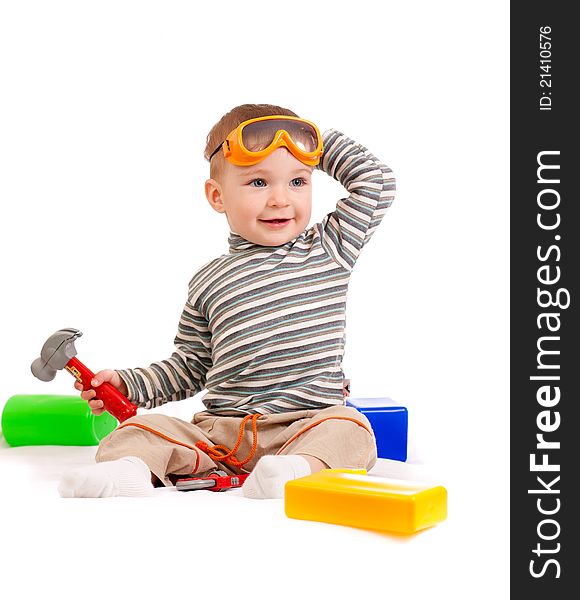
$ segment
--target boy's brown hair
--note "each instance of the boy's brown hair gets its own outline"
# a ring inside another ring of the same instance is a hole
[[[241,123],[249,119],[265,116],[278,115],[282,115],[298,117],[293,111],[279,106],[268,104],[243,104],[235,107],[223,116],[212,128],[207,137],[204,158],[210,161],[210,156],[224,141],[231,131],[232,131]],[[219,181],[224,172],[225,162],[226,162],[222,152],[218,151],[213,157],[210,162],[210,178]]]

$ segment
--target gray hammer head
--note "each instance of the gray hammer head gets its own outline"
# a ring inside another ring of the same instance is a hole
[[[57,370],[63,369],[66,365],[77,353],[73,342],[82,335],[81,331],[71,328],[62,329],[50,336],[43,346],[41,352],[40,357],[33,361],[31,365],[31,370],[34,376],[43,381],[50,381],[55,377]]]

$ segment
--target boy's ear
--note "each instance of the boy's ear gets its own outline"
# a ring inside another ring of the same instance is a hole
[[[223,204],[221,186],[216,180],[212,179],[208,179],[205,183],[205,194],[208,201],[212,208],[216,211],[220,213],[224,213],[225,209]]]

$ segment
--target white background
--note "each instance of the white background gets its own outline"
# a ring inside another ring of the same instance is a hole
[[[74,556],[75,571],[61,571],[83,586],[98,578],[104,588],[136,593],[177,593],[173,583],[195,581],[190,593],[212,589],[206,578],[221,573],[220,582],[247,579],[253,597],[290,594],[308,598],[326,591],[341,599],[344,591],[440,598],[506,598],[508,582],[508,40],[509,12],[505,2],[306,2],[158,2],[117,0],[96,2],[7,2],[0,4],[0,199],[2,210],[0,244],[2,293],[0,407],[12,394],[76,393],[66,372],[46,384],[32,378],[30,366],[48,335],[63,327],[76,327],[85,333],[76,345],[79,358],[92,369],[135,367],[168,357],[190,277],[204,263],[227,250],[227,222],[207,205],[202,187],[210,169],[203,158],[206,134],[217,120],[234,106],[247,102],[280,104],[317,123],[322,132],[333,126],[362,144],[393,169],[397,179],[397,198],[357,264],[349,288],[345,374],[352,379],[352,397],[389,396],[410,410],[410,458],[430,464],[449,491],[449,517],[427,546],[419,536],[404,542],[386,537],[357,547],[354,563],[349,544],[337,550],[328,526],[314,529],[317,538],[283,537],[288,524],[256,543],[246,515],[231,515],[232,537],[215,540],[188,523],[187,533],[166,532],[151,545],[146,531],[163,531],[170,516],[140,506],[138,524],[119,516],[119,504],[100,505],[101,537],[80,537],[72,547],[66,532],[90,522],[95,503],[63,510],[57,497],[46,507],[31,496],[2,530],[10,571],[23,578],[37,539],[44,539],[43,576]],[[330,211],[346,190],[324,173],[314,173],[313,224]],[[165,409],[183,418],[202,408],[198,397]],[[128,572],[105,558],[112,546]],[[35,535],[22,539],[22,523],[35,523]],[[276,569],[276,582],[264,584],[264,571]],[[3,478],[5,500],[17,483]],[[138,532],[125,553],[117,545]],[[173,572],[174,554],[188,559]],[[201,520],[223,518],[212,513]]]

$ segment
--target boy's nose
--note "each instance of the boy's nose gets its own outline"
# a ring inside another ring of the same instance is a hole
[[[288,206],[289,202],[284,191],[275,189],[273,189],[269,197],[268,202],[268,206]]]

